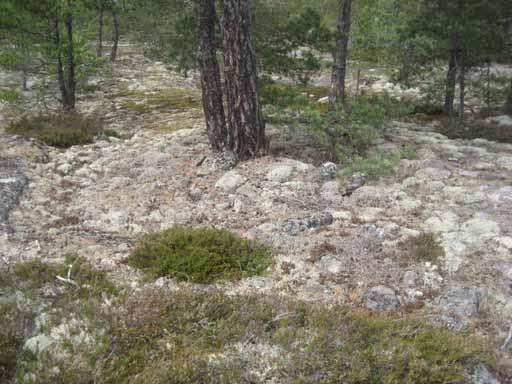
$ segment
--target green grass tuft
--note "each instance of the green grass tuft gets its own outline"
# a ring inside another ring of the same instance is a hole
[[[131,266],[139,268],[155,277],[168,276],[173,277],[180,281],[187,281],[195,283],[210,283],[221,280],[235,280],[248,276],[261,274],[269,266],[271,258],[269,249],[253,241],[240,238],[226,230],[208,229],[195,229],[180,227],[176,227],[162,232],[146,235],[131,254],[128,261]]]
[[[77,114],[50,114],[48,115],[26,116],[10,124],[6,129],[7,133],[19,135],[28,138],[34,138],[50,146],[61,148],[68,148],[75,145],[81,145],[93,143],[95,138],[102,134],[102,125],[99,121]]]

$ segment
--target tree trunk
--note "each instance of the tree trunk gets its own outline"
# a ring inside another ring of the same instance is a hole
[[[455,97],[455,90],[457,79],[458,53],[459,49],[458,45],[458,36],[456,32],[453,38],[452,47],[450,53],[450,57],[448,71],[447,76],[446,87],[445,100],[443,109],[446,114],[452,114]]]
[[[465,69],[464,64],[460,58],[459,71],[459,93],[460,91],[459,100],[459,117],[460,121],[463,121],[464,116],[465,104]]]
[[[198,0],[200,42],[199,67],[201,75],[202,101],[209,141],[214,151],[223,151],[226,147],[228,138],[223,102],[222,88],[219,65],[217,60],[216,51],[215,25],[216,19],[215,0]]]
[[[512,115],[512,77],[510,80],[510,85],[509,87],[507,99],[505,103],[504,109],[505,113],[510,114]]]
[[[119,16],[116,11],[115,8],[112,12],[113,22],[113,38],[112,36],[113,44],[110,59],[112,63],[114,63],[117,57],[118,46],[120,37],[120,33],[119,29],[120,25]]]
[[[64,71],[64,66],[60,47],[61,43],[60,28],[59,22],[58,15],[53,16],[53,38],[55,46],[57,53],[57,75],[61,97],[61,103],[65,112],[67,111],[68,107],[67,108],[68,93]]]
[[[347,65],[349,36],[351,25],[351,18],[352,0],[340,0],[340,8],[337,29],[339,36],[336,45],[336,49],[334,55],[334,60],[331,83],[331,88],[329,98],[329,104],[330,110],[334,110],[337,104],[343,104],[345,99],[345,84]]]
[[[226,90],[228,110],[227,120],[228,128],[228,147],[238,155],[240,160],[251,158],[257,156],[266,150],[265,125],[258,98],[256,59],[252,43],[251,18],[251,0],[224,0],[222,22],[224,53],[224,63]]]
[[[74,47],[73,36],[73,16],[70,2],[68,2],[64,21],[67,38],[66,67],[66,76],[67,98],[63,104],[65,112],[73,112],[75,109],[76,96],[75,93],[76,88],[75,69]]]
[[[103,40],[104,12],[102,8],[99,9],[98,22],[98,32],[97,53],[97,57],[102,57],[103,49]]]

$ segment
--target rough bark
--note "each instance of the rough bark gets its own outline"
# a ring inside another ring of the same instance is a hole
[[[99,9],[98,20],[98,31],[97,52],[97,57],[102,57],[103,49],[103,36],[104,16],[104,12],[102,8]]]
[[[114,63],[117,57],[118,46],[120,37],[120,22],[118,13],[114,10],[112,11],[113,23],[113,37],[112,35],[113,44],[110,59],[112,63]]]
[[[228,147],[238,155],[241,160],[254,157],[266,151],[265,124],[258,98],[257,73],[256,60],[252,42],[251,19],[251,0],[224,0],[222,22],[224,53],[224,64],[226,91],[228,111],[227,117],[228,133]]]
[[[216,54],[216,47],[215,25],[216,19],[215,0],[198,0],[199,31],[200,39],[199,67],[201,75],[202,101],[209,141],[214,151],[222,151],[226,149],[228,137],[223,102],[222,86],[219,66]]]
[[[446,85],[445,100],[443,109],[446,114],[453,114],[453,109],[455,97],[455,90],[457,79],[458,54],[459,50],[458,43],[458,36],[459,35],[455,34],[452,41],[452,46],[450,52],[450,56],[447,76]]]
[[[60,48],[61,42],[60,29],[60,25],[59,20],[57,15],[55,15],[52,20],[53,34],[53,39],[55,46],[57,50],[57,76],[59,85],[59,89],[61,94],[61,103],[65,112],[67,108],[65,103],[68,99],[68,93],[64,71],[64,66],[61,52]]]
[[[339,16],[337,26],[337,30],[339,37],[336,43],[336,47],[333,58],[334,60],[331,83],[331,88],[329,98],[329,105],[331,110],[335,109],[337,104],[343,104],[345,97],[345,85],[347,66],[349,37],[351,25],[352,0],[340,0],[339,6],[340,6]]]
[[[75,110],[76,96],[75,62],[74,53],[73,30],[73,16],[70,2],[68,4],[68,8],[66,11],[64,23],[67,37],[66,68],[66,76],[67,98],[65,99],[63,104],[65,112],[72,112]]]

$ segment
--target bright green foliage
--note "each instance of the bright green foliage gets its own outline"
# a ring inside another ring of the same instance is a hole
[[[26,116],[12,123],[6,129],[7,133],[19,135],[29,138],[34,138],[41,141],[50,146],[61,148],[67,148],[76,145],[82,145],[92,143],[102,132],[102,126],[100,121],[77,114],[53,114],[49,115]]]
[[[377,180],[380,178],[392,175],[395,169],[398,165],[401,159],[406,158],[415,158],[416,154],[414,150],[410,149],[405,149],[400,151],[388,153],[376,152],[378,153],[371,153],[364,156],[355,156],[349,164],[340,172],[339,177],[342,184],[346,183],[349,177],[355,173],[361,173],[365,175],[368,180]]]
[[[189,281],[195,283],[210,283],[221,280],[231,280],[263,273],[270,264],[270,249],[253,241],[240,238],[226,230],[206,229],[194,229],[182,227],[176,227],[162,232],[146,235],[131,254],[129,258],[129,264],[157,277],[164,276],[173,277],[180,281]]]

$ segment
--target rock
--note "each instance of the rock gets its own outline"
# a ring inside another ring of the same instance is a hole
[[[451,171],[436,168],[432,168],[428,167],[430,168],[424,168],[417,171],[415,175],[418,179],[423,180],[441,180],[448,179],[451,175]]]
[[[506,170],[511,171],[512,171],[512,157],[508,156],[505,156],[501,157],[496,160],[496,164],[500,167]]]
[[[339,199],[341,196],[339,183],[336,181],[330,181],[323,184],[320,191],[320,194],[325,200],[332,201]]]
[[[292,178],[294,171],[294,167],[290,166],[282,165],[283,166],[278,166],[272,169],[266,176],[267,180],[274,182],[283,183],[288,181]]]
[[[418,275],[416,271],[411,271],[411,270],[405,272],[402,278],[403,283],[407,286],[410,287],[415,287],[418,279]]]
[[[348,179],[347,185],[343,194],[344,196],[348,196],[350,195],[356,190],[364,185],[367,179],[367,175],[363,173],[359,172],[357,172],[350,176],[349,181]]]
[[[475,216],[474,218],[463,223],[461,227],[463,231],[470,233],[471,239],[473,236],[477,237],[484,236],[491,236],[495,234],[500,234],[500,229],[499,225],[495,221],[489,220],[484,217]]]
[[[335,221],[351,221],[353,216],[351,212],[349,211],[336,211],[331,213]]]
[[[469,370],[468,374],[469,384],[501,384],[497,379],[482,363],[478,363]]]
[[[498,116],[492,117],[487,119],[487,121],[495,123],[501,126],[511,126],[512,128],[512,117],[511,117],[507,115],[500,115],[502,116]]]
[[[26,177],[17,171],[17,166],[13,162],[0,158],[0,234],[9,230],[7,223],[9,212],[17,205],[19,198],[23,191],[27,183]]]
[[[336,178],[337,172],[337,165],[331,162],[325,162],[327,163],[323,163],[320,167],[320,173],[321,177],[325,180],[332,180]]]
[[[375,208],[369,207],[371,208],[364,208],[359,211],[358,216],[361,221],[366,223],[373,222],[374,222],[382,218],[383,215],[385,210],[382,208]]]
[[[366,308],[377,311],[386,311],[395,310],[400,307],[400,301],[396,294],[394,290],[388,287],[382,286],[377,286],[370,289],[363,294],[363,301]]]
[[[238,156],[234,153],[230,151],[226,151],[228,152],[223,152],[212,157],[213,158],[208,158],[204,160],[203,164],[212,171],[221,170],[227,171],[230,170],[236,166],[238,162]]]
[[[318,228],[319,227],[329,225],[333,223],[333,218],[332,214],[328,213],[320,213],[302,218],[296,219],[290,219],[283,223],[282,227],[285,231],[291,235],[296,235],[299,233],[308,229]]]
[[[226,192],[233,192],[239,187],[246,181],[244,178],[234,171],[230,171],[222,176],[215,185],[216,188],[224,190]]]
[[[454,287],[445,292],[439,299],[439,304],[440,309],[448,313],[452,313],[459,316],[468,317],[476,316],[480,311],[480,307],[482,299],[482,294],[481,290],[475,288],[459,287]]]
[[[468,320],[464,319],[457,318],[441,314],[439,315],[432,315],[427,318],[428,323],[434,326],[439,327],[443,327],[455,332],[460,332],[468,329],[470,324]]]
[[[24,347],[25,350],[29,351],[36,356],[43,352],[47,349],[54,343],[53,339],[43,334],[39,334],[26,340]]]
[[[443,211],[445,212],[440,212],[426,220],[424,224],[422,225],[422,229],[426,232],[438,233],[454,231],[458,228],[458,216],[454,212],[448,211]]]
[[[325,272],[335,275],[339,273],[343,270],[341,261],[334,255],[326,255],[322,257],[318,263],[319,268],[320,268]]]

